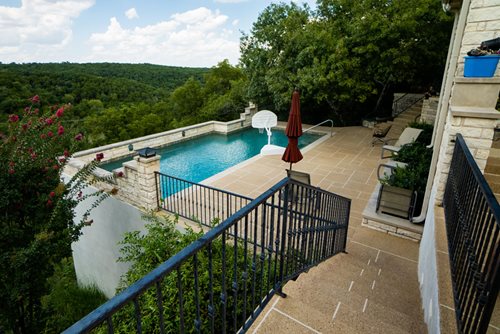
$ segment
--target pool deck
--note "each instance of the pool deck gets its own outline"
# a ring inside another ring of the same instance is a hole
[[[292,169],[311,173],[311,184],[352,199],[347,249],[347,254],[339,254],[315,267],[297,279],[286,284],[284,288],[287,298],[275,296],[250,329],[249,333],[426,333],[417,278],[418,243],[396,237],[361,226],[363,211],[377,183],[376,168],[380,162],[380,145],[371,146],[372,129],[360,127],[334,128],[335,135],[303,152],[304,159],[293,165]],[[254,198],[285,177],[289,164],[281,161],[281,155],[255,158],[207,182],[212,186]],[[322,130],[329,131],[329,127]]]

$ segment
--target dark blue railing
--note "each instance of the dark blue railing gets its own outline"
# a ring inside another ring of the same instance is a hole
[[[500,207],[498,202],[472,156],[462,136],[457,134],[455,147],[451,164],[443,201],[446,223],[451,270],[458,330],[462,333],[486,333],[488,328],[498,295],[500,280],[500,238],[499,231]]]
[[[160,332],[205,332],[218,333],[246,331],[275,294],[283,295],[282,288],[287,281],[295,278],[303,272],[336,254],[345,251],[350,207],[349,199],[298,182],[287,178],[281,181],[257,198],[214,227],[203,236],[122,292],[66,330],[65,333],[85,333],[95,329],[101,332],[123,332],[123,326],[139,333]],[[201,204],[209,198],[200,194],[192,199],[192,206],[211,211],[211,206]],[[146,294],[154,297],[154,305],[141,303]],[[176,294],[165,295],[166,285]],[[191,303],[184,302],[189,294]]]
[[[185,218],[201,223],[202,225],[210,227],[216,219],[221,222],[227,219],[239,210],[249,204],[252,200],[251,198],[205,185],[193,182],[157,172],[156,176],[158,208],[178,215]]]

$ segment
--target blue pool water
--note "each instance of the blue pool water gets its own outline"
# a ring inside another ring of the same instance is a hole
[[[261,135],[257,129],[250,128],[244,130],[232,133],[228,135],[218,134],[209,134],[165,147],[158,150],[158,154],[161,155],[160,168],[160,172],[166,174],[197,183],[241,162],[259,154],[262,147],[267,144],[267,136],[265,130]],[[286,147],[288,139],[282,130],[272,130],[271,144]],[[303,148],[321,137],[321,135],[309,133],[305,133],[299,139],[299,147]],[[132,158],[127,158],[101,165],[101,167],[109,171],[121,167],[122,163]]]

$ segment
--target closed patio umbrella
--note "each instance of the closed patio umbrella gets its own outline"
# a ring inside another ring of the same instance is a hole
[[[292,164],[302,160],[303,157],[298,147],[298,139],[302,134],[302,123],[300,113],[300,97],[299,92],[295,90],[292,96],[292,103],[285,133],[288,138],[288,144],[284,153],[282,157],[282,160],[290,163],[290,171],[292,168]]]

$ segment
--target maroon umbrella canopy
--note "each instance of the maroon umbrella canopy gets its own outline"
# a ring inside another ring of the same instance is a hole
[[[302,160],[303,157],[298,147],[298,139],[302,134],[302,125],[300,113],[300,97],[299,93],[296,89],[292,96],[292,103],[286,130],[285,132],[288,138],[288,144],[284,153],[282,157],[282,160],[290,163],[290,169],[292,169],[292,164]]]

